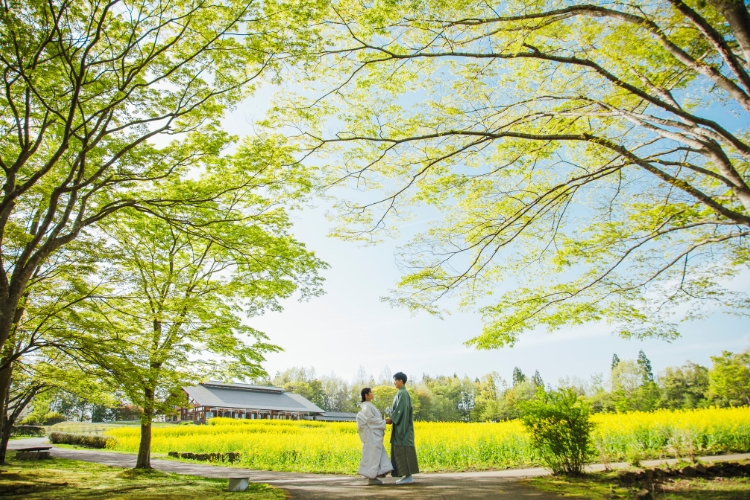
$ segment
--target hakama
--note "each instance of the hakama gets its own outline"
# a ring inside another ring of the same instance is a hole
[[[391,439],[391,460],[393,468],[392,476],[396,477],[407,476],[414,474],[419,473],[419,470],[414,440],[413,411],[410,396],[405,387],[401,387],[395,397],[392,408],[391,417],[393,424]]]

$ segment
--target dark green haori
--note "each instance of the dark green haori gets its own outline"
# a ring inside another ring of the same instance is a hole
[[[402,386],[395,396],[392,408],[391,417],[393,424],[391,436],[391,458],[393,469],[392,476],[397,477],[408,476],[419,472],[416,452],[414,442],[413,411],[410,396],[406,388]]]

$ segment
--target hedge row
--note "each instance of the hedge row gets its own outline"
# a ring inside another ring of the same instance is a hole
[[[111,448],[115,446],[117,442],[115,438],[107,436],[101,436],[81,435],[57,432],[52,432],[49,436],[49,440],[54,444],[64,444],[75,445],[92,448],[105,448],[109,446]]]
[[[11,429],[11,436],[45,436],[45,431],[44,427],[39,426],[27,425],[22,425],[18,426],[13,426]]]
[[[188,459],[201,461],[222,462],[228,462],[232,463],[239,460],[242,455],[238,452],[216,453],[203,453],[181,452],[170,451],[168,454],[170,457]]]

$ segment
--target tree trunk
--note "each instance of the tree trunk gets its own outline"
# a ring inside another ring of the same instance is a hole
[[[144,411],[144,416],[142,417],[141,430],[141,436],[136,467],[138,469],[151,469],[150,458],[151,434],[151,422],[145,422],[146,414]]]
[[[9,419],[7,414],[2,416],[2,429],[0,432],[0,464],[6,464],[7,449],[12,430],[12,428],[15,423],[15,419]]]
[[[136,466],[137,469],[151,469],[150,458],[150,454],[152,431],[152,422],[154,410],[154,391],[148,389],[144,390],[145,397],[144,412],[141,421],[141,436]]]
[[[18,301],[6,296],[0,302],[0,351],[2,351],[11,333],[13,325],[13,321],[18,304]]]
[[[4,368],[0,370],[0,464],[5,464],[8,443],[14,421],[8,420],[8,401],[10,390],[10,386],[12,378],[12,363],[8,363]]]

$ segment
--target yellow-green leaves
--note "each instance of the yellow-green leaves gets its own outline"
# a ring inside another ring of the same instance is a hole
[[[305,73],[309,87],[321,91],[308,100],[291,98],[278,114],[304,131],[300,145],[325,157],[321,172],[340,198],[337,237],[372,241],[392,231],[415,207],[426,204],[444,216],[402,249],[399,258],[408,271],[389,298],[394,304],[438,314],[442,297],[457,294],[460,306],[482,312],[485,329],[469,343],[487,349],[515,343],[523,332],[538,327],[553,329],[594,321],[609,322],[621,335],[675,337],[678,321],[706,313],[705,304],[721,304],[725,311],[747,312],[747,300],[724,286],[747,262],[750,213],[748,118],[750,111],[750,75],[740,42],[750,36],[741,25],[733,25],[709,3],[677,2],[594,4],[580,2],[518,0],[495,5],[465,1],[362,2],[342,0],[333,3],[322,33],[327,46],[316,73]]]

